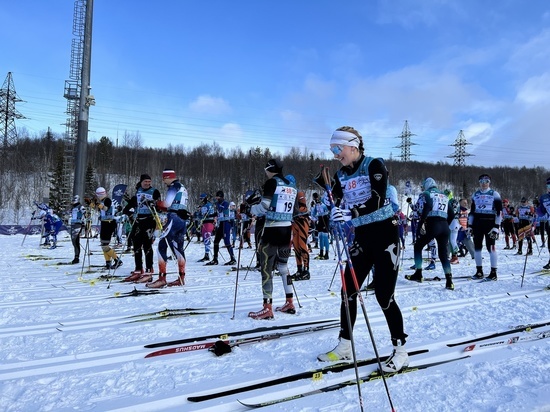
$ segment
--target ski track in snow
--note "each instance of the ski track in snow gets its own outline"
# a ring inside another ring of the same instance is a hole
[[[203,245],[191,242],[187,249],[186,286],[164,289],[158,294],[116,298],[135,289],[144,290],[146,286],[122,283],[116,278],[110,282],[96,278],[109,273],[97,266],[104,264],[97,239],[90,239],[92,265],[56,265],[72,259],[72,248],[68,236],[60,235],[61,248],[51,250],[38,248],[38,236],[28,236],[21,248],[22,236],[0,237],[1,262],[11,275],[0,285],[0,411],[246,411],[240,401],[265,401],[322,388],[334,383],[355,379],[353,368],[339,373],[326,373],[317,380],[306,379],[195,403],[187,401],[188,396],[214,392],[316,369],[325,365],[315,359],[318,354],[332,349],[337,342],[337,328],[234,347],[232,353],[218,357],[205,350],[145,358],[147,354],[162,348],[144,348],[146,344],[201,336],[242,330],[338,317],[340,276],[333,250],[328,261],[316,260],[317,248],[311,254],[311,281],[294,282],[301,307],[296,315],[276,313],[274,321],[254,321],[246,316],[261,307],[260,272],[240,270],[235,319],[231,319],[237,272],[222,264],[228,252],[222,247],[219,266],[204,266],[196,261],[204,255]],[[445,290],[443,280],[418,283],[405,280],[413,248],[407,244],[395,296],[403,312],[409,351],[428,348],[429,352],[411,357],[411,365],[462,356],[466,344],[448,348],[447,344],[525,324],[550,321],[549,289],[550,276],[536,273],[548,260],[547,248],[527,258],[523,288],[520,286],[526,258],[503,250],[503,240],[499,241],[499,279],[496,283],[456,278],[454,291]],[[386,379],[392,399],[397,411],[550,411],[550,339],[474,349],[469,358]],[[263,408],[272,411],[359,411],[357,386],[351,386]],[[379,354],[386,357],[391,351],[388,328],[372,293],[363,294]],[[381,380],[361,384],[365,410],[390,410],[389,403]],[[354,333],[358,359],[372,358],[375,353],[360,309]],[[476,263],[467,256],[451,267],[455,276],[473,275]],[[202,314],[148,319],[153,313],[184,308]],[[280,277],[274,277],[274,307],[285,303]],[[134,268],[132,255],[122,254],[124,265],[114,273],[124,277]],[[240,260],[242,266],[254,265],[252,249],[242,249]],[[546,327],[489,340],[491,342],[550,329]],[[443,276],[439,262],[434,271],[424,271],[424,277]],[[377,368],[375,364],[360,367],[361,376]],[[174,263],[169,261],[169,280],[176,278]],[[484,271],[489,273],[489,257],[484,250]],[[294,273],[295,261],[291,256],[289,267]]]

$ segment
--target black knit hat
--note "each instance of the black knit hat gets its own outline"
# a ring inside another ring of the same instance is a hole
[[[266,171],[274,173],[282,173],[283,168],[283,164],[277,159],[270,159],[267,163],[264,169]]]
[[[146,174],[142,174],[140,177],[140,183],[145,180],[151,180],[151,179],[150,175]]]
[[[219,197],[224,198],[224,192],[222,190],[218,190],[216,193],[216,197]]]

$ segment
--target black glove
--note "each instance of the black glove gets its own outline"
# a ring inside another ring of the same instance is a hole
[[[320,186],[323,190],[324,189],[326,188],[326,184],[323,177],[322,170],[313,178],[313,182]],[[334,186],[334,180],[331,176],[330,180],[329,185],[331,188]]]
[[[220,340],[218,340],[213,346],[209,348],[209,351],[213,352],[216,356],[221,356],[227,353],[231,353],[231,346],[224,342]]]
[[[249,206],[255,205],[260,203],[261,202],[261,198],[262,196],[259,190],[255,190],[254,193],[249,196],[245,201]]]
[[[185,209],[180,209],[182,210],[178,210],[177,215],[183,220],[188,220],[191,216],[187,210]]]
[[[410,197],[409,196],[406,200],[407,203],[411,204],[412,202],[412,198]]]
[[[492,228],[490,232],[488,234],[491,239],[496,240],[498,239],[499,235],[499,229],[497,228]]]

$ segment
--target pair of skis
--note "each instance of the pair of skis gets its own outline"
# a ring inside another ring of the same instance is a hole
[[[440,361],[417,364],[394,373],[384,374],[386,378],[425,369],[468,358],[474,349],[481,349],[541,339],[550,338],[550,331],[545,331],[534,333],[534,329],[550,325],[550,321],[532,324],[513,326],[509,330],[483,335],[470,339],[455,342],[447,343],[446,347],[456,347],[466,345],[463,350],[464,354],[454,358]],[[333,373],[345,371],[354,367],[352,362],[340,362],[312,370],[299,373],[261,381],[216,392],[187,397],[189,402],[201,402],[222,397],[305,379],[317,380],[322,378],[324,373],[333,372]],[[256,408],[280,403],[312,395],[341,389],[348,386],[357,384],[356,379],[341,382],[325,387],[303,392],[293,395],[263,402],[239,402],[247,407]],[[360,377],[360,383],[381,379],[382,375],[376,370]],[[485,341],[509,335],[517,334],[523,332],[533,332],[526,336],[515,336],[495,342],[485,342]],[[357,367],[376,364],[377,358],[357,360]],[[408,353],[410,357],[429,352],[429,349],[419,349]],[[381,357],[381,362],[385,361],[388,357]]]

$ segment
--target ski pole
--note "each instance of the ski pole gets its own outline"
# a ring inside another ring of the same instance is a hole
[[[335,278],[335,276],[339,266],[339,264],[337,261],[335,268],[331,281],[329,285],[328,291],[331,291],[331,288]]]
[[[294,282],[292,279],[293,278],[290,278],[292,287],[293,287],[294,295],[296,298],[297,303],[300,309],[302,306],[299,300],[298,294],[295,287]],[[291,275],[290,272],[289,270],[288,277],[292,276]]]
[[[345,279],[345,269],[342,260],[342,256],[340,252],[340,246],[337,238],[335,238],[336,247],[338,258],[338,265],[340,269],[342,288],[342,300],[344,301],[344,305],[352,352],[352,354],[356,379],[356,383],[361,411],[363,411],[363,400],[360,383],[361,383],[359,375],[355,345],[353,334],[353,326],[351,322],[351,317],[349,305],[349,301]],[[329,199],[332,207],[334,204],[332,198],[332,193],[330,190],[330,179],[328,175],[328,168],[323,168],[322,173]]]
[[[255,256],[255,254],[253,253],[248,266],[247,266],[245,275],[244,279],[245,281],[250,270],[250,268],[252,264],[252,262]]]
[[[137,214],[136,214],[132,223],[130,227],[130,230],[127,237],[121,253],[118,257],[118,259],[121,259],[127,249],[128,244],[132,233],[132,231],[137,221]],[[109,277],[109,282],[107,288],[108,289],[110,289],[111,283],[114,277],[115,277],[115,273],[118,267],[116,267],[113,271],[113,272]],[[153,213],[153,211],[151,207],[147,204],[148,208],[152,211],[150,212]]]
[[[237,262],[237,266],[235,284],[235,289],[233,307],[233,313],[231,319],[231,320],[235,320],[236,306],[237,295],[238,285],[238,281],[240,268],[241,252],[242,248],[241,247],[238,249]],[[240,228],[241,246],[242,244],[242,224]]]
[[[362,412],[364,410],[363,405],[363,400],[360,383],[361,383],[359,375],[355,345],[353,334],[353,326],[351,323],[351,317],[349,305],[349,299],[346,286],[345,277],[345,269],[342,260],[342,256],[340,252],[340,248],[339,243],[337,239],[335,239],[336,246],[338,257],[338,263],[340,270],[341,279],[342,287],[342,299],[344,303],[345,310],[348,327],[351,346],[353,358],[354,367],[356,379],[356,384],[358,393],[360,408]]]
[[[31,218],[27,227],[25,231],[24,237],[22,241],[21,245],[22,247],[24,243],[28,233],[33,220],[34,220],[34,216],[36,211],[33,211],[31,217]]]
[[[526,253],[525,256],[525,260],[523,270],[521,283],[520,287],[522,288],[523,287],[524,279],[526,268],[527,261],[528,257],[528,253]]]

